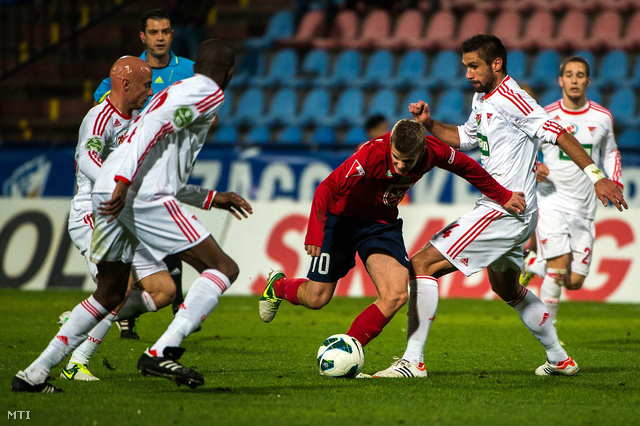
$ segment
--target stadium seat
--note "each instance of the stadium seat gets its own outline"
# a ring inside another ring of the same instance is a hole
[[[213,144],[234,144],[238,142],[239,136],[236,128],[231,126],[223,126],[221,125],[217,127],[213,136]]]
[[[558,24],[556,35],[551,43],[547,48],[559,50],[574,50],[587,49],[588,47],[586,42],[587,38],[588,24],[588,17],[586,13],[580,10],[570,9],[563,15]]]
[[[366,132],[364,128],[360,126],[356,126],[350,128],[346,133],[344,137],[343,144],[350,146],[357,146],[367,141],[368,137]]]
[[[599,65],[597,75],[591,78],[591,86],[597,90],[614,89],[628,81],[629,69],[629,59],[627,53],[621,50],[607,51],[602,57]]]
[[[627,86],[629,86],[637,90],[640,89],[640,58],[636,57],[634,66],[632,68],[630,77]]]
[[[508,52],[507,61],[507,70],[509,75],[518,82],[521,86],[524,84],[528,84],[527,81],[528,76],[527,71],[527,65],[528,57],[527,53],[521,50],[512,50]]]
[[[317,88],[309,92],[304,100],[298,116],[293,120],[293,124],[300,126],[304,126],[317,125],[329,115],[331,104],[331,98],[330,93],[326,90],[321,88]]]
[[[312,132],[311,142],[313,145],[326,146],[337,145],[337,139],[336,134],[332,126],[321,126],[316,129]]]
[[[270,103],[264,115],[256,118],[256,124],[266,126],[270,128],[287,125],[293,120],[298,110],[298,98],[297,94],[293,89],[285,88],[277,91],[270,100]]]
[[[362,60],[360,52],[355,50],[345,50],[338,55],[335,62],[332,73],[324,78],[317,78],[314,84],[321,87],[326,87],[335,88],[347,86],[361,75],[361,67]]]
[[[595,89],[589,88],[586,93],[587,99],[588,99],[598,104],[602,105],[602,96],[600,91]]]
[[[628,51],[640,49],[640,8],[639,8],[633,12],[629,18],[623,36],[618,40],[619,44],[619,47]]]
[[[518,48],[527,51],[537,50],[545,48],[552,43],[555,30],[555,23],[553,14],[549,10],[537,9],[533,13],[527,20],[525,29],[522,37],[517,46],[513,46],[512,48]]]
[[[229,87],[235,88],[236,87],[245,87],[254,76],[263,75],[265,70],[265,57],[257,49],[246,49],[239,66],[234,67],[234,74],[232,79],[229,84]]]
[[[413,49],[423,49],[432,51],[441,49],[446,44],[455,37],[456,25],[456,18],[454,12],[447,10],[437,10],[431,17],[426,27],[425,33],[423,37],[414,43],[411,43],[409,47]]]
[[[267,24],[267,27],[263,36],[261,37],[248,39],[245,44],[248,48],[262,49],[271,48],[277,40],[290,38],[293,35],[294,23],[293,17],[291,12],[287,10],[283,10],[272,15]]]
[[[504,9],[498,13],[494,20],[492,28],[492,33],[501,39],[507,49],[518,48],[520,42],[521,36],[522,21],[520,13],[514,10]]]
[[[391,89],[383,89],[374,93],[374,94],[369,103],[365,116],[370,117],[374,115],[380,114],[387,118],[390,123],[394,123],[397,121],[398,111],[398,99],[396,91]]]
[[[489,23],[490,21],[489,16],[484,10],[476,9],[470,9],[460,20],[455,37],[442,43],[443,48],[456,50],[459,49],[462,42],[475,34],[487,34],[489,31]]]
[[[271,140],[270,132],[268,128],[264,126],[256,126],[249,131],[246,136],[246,143],[253,145],[265,145],[270,144]]]
[[[335,104],[333,112],[330,116],[323,120],[325,125],[334,126],[348,126],[361,125],[363,124],[364,102],[364,95],[362,91],[357,89],[348,89],[342,92]]]
[[[624,89],[619,89],[612,93],[607,106],[613,117],[616,128],[620,127],[625,128],[629,127],[633,128],[638,126],[638,119],[635,114],[636,110],[636,97],[632,90],[622,88]]]
[[[287,47],[291,47],[297,49],[308,49],[312,46],[313,40],[323,36],[326,30],[326,15],[324,10],[317,9],[307,11],[302,17],[293,37],[285,39],[281,39],[278,43],[280,46]]]
[[[585,48],[598,51],[606,49],[614,49],[619,47],[619,42],[622,38],[623,20],[617,10],[608,10],[598,13],[595,17],[591,29],[590,35],[586,42]]]
[[[622,151],[640,151],[640,131],[637,129],[628,129],[623,131],[620,135],[616,137],[616,141],[619,149]]]
[[[377,8],[370,11],[365,17],[362,23],[359,34],[356,38],[344,40],[341,44],[341,47],[345,49],[369,49],[375,47],[377,40],[387,39],[389,37],[391,28],[391,18],[389,12],[384,9],[377,9]]]
[[[297,126],[291,126],[289,127],[285,127],[280,134],[279,138],[278,143],[282,145],[302,145],[304,142],[304,134],[301,128]]]
[[[276,87],[294,79],[296,75],[298,66],[298,55],[295,50],[288,48],[277,51],[277,52],[273,58],[271,65],[267,74],[262,76],[259,75],[249,82],[252,84],[259,87],[266,88]]]
[[[329,70],[329,56],[326,50],[310,50],[305,56],[300,67],[300,70],[296,78],[292,79],[287,83],[293,87],[306,89],[315,84],[315,81],[319,78],[325,78]]]
[[[432,111],[432,113],[437,120],[444,123],[457,125],[462,124],[466,121],[468,108],[466,108],[464,95],[461,90],[451,89],[440,94],[436,107]]]
[[[596,61],[595,56],[593,52],[589,50],[581,49],[583,50],[577,50],[571,54],[579,56],[585,59],[589,65],[590,69],[590,77],[593,79],[597,70],[596,69]]]
[[[359,19],[357,13],[351,9],[343,9],[335,17],[328,36],[329,37],[317,38],[312,42],[312,47],[320,49],[335,49],[340,48],[344,42],[355,38],[358,33],[359,25]]]
[[[386,87],[392,87],[398,89],[404,89],[418,86],[426,74],[427,66],[427,56],[422,50],[409,50],[401,57],[399,67],[396,74],[382,83]]]
[[[373,53],[370,57],[363,74],[360,78],[355,79],[350,81],[350,86],[366,89],[378,88],[392,77],[394,65],[394,58],[389,50],[380,50]]]
[[[451,50],[444,50],[437,53],[433,59],[431,71],[428,76],[423,82],[425,87],[431,89],[439,88],[460,87],[464,84],[465,79],[461,75],[462,68],[460,55],[457,51]]]
[[[558,86],[556,87],[550,88],[544,91],[541,96],[536,99],[540,106],[545,107],[557,101],[562,98],[562,89]]]
[[[384,39],[378,39],[374,40],[374,47],[381,49],[388,49],[395,50],[406,49],[419,40],[422,35],[424,26],[424,17],[422,12],[416,9],[408,9],[401,13],[397,20],[393,34],[391,37]]]
[[[405,118],[412,118],[412,117],[408,110],[409,104],[417,102],[421,100],[427,103],[431,106],[433,106],[433,98],[431,94],[426,90],[421,88],[417,88],[408,92],[401,101],[398,107],[398,119]]]
[[[235,109],[235,113],[232,115],[233,119],[232,125],[243,127],[251,125],[255,122],[256,118],[262,116],[264,109],[264,95],[261,89],[253,88],[245,91],[240,97]]]
[[[555,86],[558,84],[558,71],[560,62],[560,58],[558,52],[554,50],[542,50],[537,55],[534,60],[528,81],[528,84],[536,91]]]

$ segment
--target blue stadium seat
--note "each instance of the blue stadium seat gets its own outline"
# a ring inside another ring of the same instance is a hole
[[[331,96],[328,90],[317,88],[309,92],[303,102],[299,115],[293,119],[293,124],[300,126],[304,126],[317,125],[329,116],[331,104]]]
[[[336,103],[332,114],[324,120],[324,125],[335,126],[346,126],[363,125],[364,101],[364,96],[363,92],[357,89],[347,89],[346,91],[342,92]]]
[[[391,123],[395,123],[398,115],[398,98],[395,90],[391,89],[383,89],[374,93],[374,94],[370,101],[369,106],[365,115],[369,117],[373,115],[380,114],[384,116]]]
[[[598,71],[596,76],[592,76],[591,81],[591,86],[599,90],[608,89],[613,89],[617,88],[628,80],[629,70],[629,59],[627,53],[621,50],[613,50],[604,54],[598,67]]]
[[[540,106],[545,107],[558,100],[562,98],[562,89],[558,86],[547,89],[541,96],[536,99]]]
[[[586,94],[587,98],[592,101],[602,105],[602,95],[600,91],[595,89],[588,88]]]
[[[593,77],[596,72],[595,66],[596,68],[596,61],[595,56],[593,52],[589,50],[581,49],[583,50],[578,50],[574,52],[573,51],[573,55],[580,56],[587,60],[588,65],[589,63],[590,69],[590,77],[594,78]]]
[[[298,75],[295,79],[291,79],[288,83],[285,83],[297,88],[308,88],[315,85],[315,81],[319,78],[325,78],[329,70],[329,55],[327,51],[323,50],[313,50],[308,52],[302,61]]]
[[[636,98],[633,91],[625,88],[614,91],[610,98],[607,107],[613,116],[616,127],[636,127],[638,124],[638,120],[635,115],[636,107]]]
[[[351,86],[366,89],[377,88],[383,85],[384,81],[389,80],[393,74],[394,60],[392,53],[387,50],[379,50],[372,54],[363,73],[362,77],[356,79],[351,82]]]
[[[433,98],[429,91],[421,88],[417,88],[410,91],[406,94],[401,102],[398,107],[398,114],[397,119],[406,118],[412,118],[412,117],[408,110],[408,107],[410,103],[418,102],[420,100],[427,102],[431,106],[433,106]]]
[[[244,87],[248,84],[250,80],[259,75],[263,75],[265,70],[265,56],[255,49],[246,49],[241,61],[240,64],[234,67],[234,74],[229,86],[230,88]]]
[[[345,50],[340,53],[337,58],[331,74],[323,78],[318,78],[315,83],[317,86],[334,88],[347,86],[354,80],[360,76],[362,63],[361,53],[359,51],[351,50]]]
[[[321,126],[314,130],[312,135],[311,142],[315,145],[326,146],[337,145],[337,139],[334,128],[330,126]]]
[[[514,50],[508,52],[507,61],[507,70],[509,75],[517,82],[521,85],[527,82],[528,75],[527,74],[527,64],[528,58],[527,53],[522,50]]]
[[[250,48],[263,49],[269,48],[273,46],[277,40],[289,38],[293,36],[294,28],[294,21],[292,13],[287,10],[282,10],[271,16],[267,24],[267,27],[262,37],[252,38],[246,41],[245,45]]]
[[[346,132],[343,143],[345,145],[352,146],[356,146],[367,141],[368,137],[366,132],[364,128],[360,126],[352,127]]]
[[[238,126],[245,126],[254,124],[256,117],[261,117],[264,111],[264,95],[261,89],[252,88],[243,92],[236,106],[232,124]]]
[[[249,83],[259,87],[268,88],[285,84],[289,81],[294,80],[297,73],[298,63],[298,53],[292,49],[284,49],[277,52],[274,57],[268,72],[266,75],[259,75],[249,82]]]
[[[528,80],[528,84],[536,91],[543,90],[558,85],[558,74],[560,59],[558,52],[554,50],[541,50],[537,55],[534,60]]]
[[[304,134],[301,128],[297,126],[291,126],[283,128],[283,129],[280,135],[278,143],[282,145],[291,145],[293,146],[298,145],[302,145],[304,142]]]
[[[437,120],[447,124],[451,124],[458,125],[462,124],[466,121],[468,109],[465,105],[465,97],[462,91],[457,89],[449,89],[440,95],[436,108],[433,109],[432,113]]]
[[[383,82],[383,86],[392,87],[398,89],[405,89],[413,87],[420,84],[426,74],[428,59],[427,61],[427,56],[422,50],[409,50],[401,58],[398,70],[394,77],[390,78]]]
[[[271,138],[269,129],[265,126],[255,126],[247,133],[246,138],[246,143],[253,145],[266,145],[271,142]]]
[[[623,151],[640,151],[640,130],[636,129],[629,129],[622,132],[616,139],[617,144],[619,149]]]
[[[461,72],[462,68],[461,63],[461,58],[458,52],[451,50],[444,50],[437,53],[433,60],[431,70],[428,76],[424,81],[424,85],[429,89],[442,88],[450,88],[461,87],[466,81]]]
[[[297,94],[293,89],[285,88],[277,91],[270,100],[270,103],[264,115],[256,119],[256,124],[260,125],[264,125],[271,128],[290,124],[297,112],[298,100]]]
[[[213,144],[234,144],[238,142],[239,136],[236,127],[221,125],[217,127],[213,136]]]

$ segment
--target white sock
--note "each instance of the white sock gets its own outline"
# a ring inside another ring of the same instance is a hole
[[[144,290],[138,287],[134,287],[125,303],[120,309],[116,318],[115,321],[132,318],[135,318],[144,313],[157,311],[157,308],[150,294]]]
[[[540,297],[549,312],[551,321],[555,325],[557,321],[557,314],[559,305],[559,301],[564,283],[564,278],[566,274],[566,270],[562,269],[553,269],[549,268],[547,273],[540,288]]]
[[[419,276],[415,277],[411,277],[409,282],[410,288],[410,295],[408,313],[407,346],[403,358],[418,366],[424,361],[424,351],[430,327],[435,319],[439,299],[437,278],[428,276]]]
[[[528,268],[530,272],[532,272],[541,277],[545,277],[546,274],[547,264],[545,260],[539,257],[535,257],[533,262],[528,265]]]
[[[50,370],[58,364],[87,338],[87,333],[107,315],[108,311],[95,300],[93,296],[91,296],[79,304],[73,309],[69,318],[64,324],[46,348],[41,354],[25,371],[28,378],[34,383],[43,383],[46,379]]]
[[[530,291],[523,286],[519,296],[508,304],[513,307],[526,327],[540,342],[545,347],[547,354],[547,359],[552,362],[559,362],[569,358],[566,352],[559,343],[555,328],[549,319],[549,314],[543,303]]]
[[[189,290],[181,307],[174,317],[174,319],[165,332],[156,343],[152,346],[151,351],[158,356],[162,356],[165,348],[170,347],[180,346],[182,340],[192,333],[211,313],[217,306],[219,298],[223,293],[231,284],[229,279],[219,271],[214,269],[208,269],[203,272],[198,279],[196,279]]]
[[[112,312],[96,325],[89,333],[86,340],[75,349],[72,354],[68,364],[67,363],[67,368],[71,368],[73,363],[75,362],[87,365],[90,359],[95,353],[109,331],[116,316],[116,312]]]

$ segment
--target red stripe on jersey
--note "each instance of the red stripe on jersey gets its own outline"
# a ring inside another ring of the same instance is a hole
[[[545,111],[549,113],[558,109],[561,108],[560,100],[557,101],[552,103],[544,107]]]
[[[472,242],[490,225],[493,220],[498,218],[503,215],[501,212],[494,210],[485,215],[484,217],[477,222],[458,239],[450,248],[447,252],[452,258],[455,258]]]
[[[94,226],[92,214],[91,212],[83,217],[83,220],[85,224],[89,225],[92,230],[94,229]]]
[[[521,95],[514,92],[510,89],[502,85],[498,87],[498,92],[504,97],[516,106],[525,116],[529,114],[533,111],[533,108],[525,102]]]
[[[210,191],[205,202],[204,209],[207,210],[211,209],[214,197],[215,197],[216,191]]]
[[[208,96],[196,104],[196,108],[197,108],[199,112],[201,112],[209,108],[210,105],[213,101],[214,103],[218,100],[222,100],[224,99],[224,95],[221,89],[219,89],[213,94]]]
[[[615,161],[614,169],[612,175],[611,177],[610,175],[610,179],[620,185],[621,169],[621,161],[620,152],[616,150]]]
[[[552,132],[559,136],[560,134],[565,132],[565,129],[558,123],[552,120],[547,120],[543,125],[543,130]]]
[[[164,204],[174,221],[180,229],[190,242],[196,241],[199,237],[199,235],[193,226],[189,222],[188,220],[183,214],[176,202],[172,200],[173,201],[165,202]]]
[[[212,108],[223,101],[225,99],[224,95],[221,95],[221,96],[217,98],[212,100],[206,104],[202,104],[198,110],[200,112],[202,112],[208,109]]]
[[[131,180],[132,182],[137,174],[137,172],[143,161],[146,156],[150,150],[160,139],[168,134],[173,133],[174,129],[170,122],[160,128],[160,129],[152,139],[150,143],[147,146],[145,150],[138,160],[136,169]]]
[[[206,272],[203,272],[200,276],[211,281],[217,286],[219,287],[222,292],[224,292],[227,288],[226,284],[225,283],[221,278],[214,274]]]
[[[589,100],[590,106],[590,107],[597,111],[601,112],[607,115],[611,119],[612,125],[613,126],[614,119],[610,111],[604,107],[594,102],[590,101]]]
[[[101,320],[103,319],[105,315],[102,315],[97,308],[96,308],[86,299],[81,302],[81,306],[86,310],[93,316],[100,321]]]
[[[97,118],[94,124],[93,134],[101,136],[104,132],[106,126],[114,111],[114,107],[110,103],[106,102],[103,110],[99,113]]]
[[[102,163],[102,159],[99,154],[95,151],[92,150],[88,152],[88,154],[89,158],[99,167],[101,167]]]

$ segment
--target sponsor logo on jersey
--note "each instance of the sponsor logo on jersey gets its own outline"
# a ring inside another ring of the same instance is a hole
[[[394,206],[400,203],[412,185],[401,185],[391,184],[386,191],[383,196],[383,203],[388,206]]]
[[[477,137],[479,141],[479,147],[482,155],[485,156],[490,156],[490,153],[488,141],[486,136],[479,132],[478,131],[477,136]]]
[[[572,161],[570,157],[561,149],[559,147],[559,159],[561,160],[568,161]],[[592,153],[593,145],[594,144],[581,144],[584,149],[591,158]]]
[[[122,124],[117,118],[114,122],[114,127],[118,127],[122,125]]]
[[[461,258],[459,259],[460,263],[461,263],[468,267],[469,259],[467,258]]]
[[[446,238],[450,237],[452,232],[453,228],[457,227],[460,225],[458,223],[454,223],[446,227],[440,231],[443,239]]]
[[[160,77],[162,76],[158,76],[158,77],[154,82],[154,83],[159,84],[164,84],[164,82],[162,78]]]
[[[173,120],[178,128],[183,128],[190,124],[194,117],[193,111],[188,107],[184,106],[178,108],[174,113]]]
[[[87,151],[95,151],[99,153],[101,153],[102,152],[104,147],[103,143],[101,139],[97,137],[92,137],[85,143],[85,147]]]
[[[366,174],[364,169],[361,165],[358,160],[355,160],[347,174],[346,177],[347,178],[354,176],[363,176]]]

